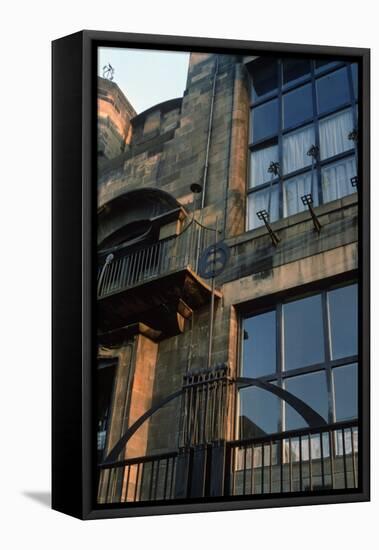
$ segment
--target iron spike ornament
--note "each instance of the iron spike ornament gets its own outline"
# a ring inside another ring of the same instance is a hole
[[[103,72],[103,78],[105,78],[111,81],[115,80],[114,79],[114,74],[115,70],[109,62],[107,65],[104,65],[102,70]]]

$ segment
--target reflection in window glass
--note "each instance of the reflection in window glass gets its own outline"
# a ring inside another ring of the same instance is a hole
[[[251,132],[251,141],[255,142],[274,135],[278,132],[278,100],[274,99],[252,109]]]
[[[327,59],[324,60],[316,60],[315,62],[315,66],[316,72],[320,71],[321,69],[324,70],[327,68],[334,66],[339,62],[333,61],[331,61]]]
[[[249,181],[250,187],[255,187],[271,180],[271,175],[268,171],[271,162],[278,162],[279,159],[278,154],[278,145],[273,145],[252,152],[250,158],[250,177]]]
[[[312,94],[311,84],[308,84],[288,93],[283,96],[283,122],[284,128],[289,128],[310,119],[313,115]]]
[[[279,405],[279,400],[276,396],[265,390],[255,387],[251,387],[240,390],[239,394],[240,398],[240,438],[245,439],[253,437],[258,437],[270,433],[274,433],[278,431],[279,416],[280,412]]]
[[[357,418],[358,414],[357,376],[357,364],[352,364],[333,369],[333,377],[335,397],[335,409],[336,421],[342,421]]]
[[[330,321],[331,343],[331,351],[333,359],[337,359],[350,356],[357,354],[357,342],[358,328],[357,323],[358,319],[357,310],[357,285],[352,285],[340,288],[328,292],[328,302]]]
[[[303,375],[290,378],[285,381],[285,389],[303,401],[317,412],[327,421],[328,419],[328,398],[326,378],[326,373],[323,371]],[[290,406],[286,404],[285,411],[285,429],[288,430],[301,428],[307,426],[306,421]]]
[[[283,173],[286,174],[290,173],[305,167],[311,165],[312,161],[312,157],[307,154],[311,146],[315,144],[315,137],[314,126],[310,125],[299,129],[284,135],[283,138]]]
[[[278,85],[278,62],[276,58],[261,57],[254,61],[250,69],[252,77],[251,81],[252,85],[252,100],[255,101],[260,99],[271,93],[276,92]]]
[[[322,183],[323,201],[324,203],[332,201],[355,192],[355,188],[351,184],[351,178],[356,176],[356,168],[355,157],[351,156],[332,163],[322,167],[321,174]]]
[[[358,64],[356,63],[352,63],[351,66],[352,75],[353,85],[354,95],[355,99],[358,99]]]
[[[313,202],[314,207],[318,205],[318,200],[317,185],[316,181],[317,175],[315,171],[313,173],[313,183],[312,180],[312,171],[310,171],[284,181],[284,216],[289,216],[305,210],[309,208],[303,204],[301,197],[307,194],[312,194]]]
[[[269,214],[271,223],[279,219],[279,188],[277,183],[262,190],[253,193],[248,196],[248,228],[251,229],[264,225],[264,222],[259,220],[256,213],[261,210],[266,210]]]
[[[321,120],[319,125],[320,131],[320,156],[321,160],[334,156],[354,148],[354,142],[348,138],[350,132],[353,130],[354,126],[352,110],[348,109],[328,117]]]
[[[319,113],[327,112],[336,108],[350,101],[350,98],[346,68],[342,68],[325,76],[320,78],[316,81],[317,103]]]
[[[290,82],[292,83],[298,82],[302,80],[306,77],[310,75],[310,60],[306,59],[284,59],[283,62],[283,83],[286,84]]]
[[[244,320],[243,364],[243,376],[252,377],[258,377],[274,373],[276,370],[276,311],[270,311]]]
[[[316,295],[285,304],[283,305],[284,342],[285,370],[289,370],[319,363],[324,361],[324,348],[323,325],[321,295]]]

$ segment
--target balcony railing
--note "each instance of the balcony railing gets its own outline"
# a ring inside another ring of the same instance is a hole
[[[314,431],[307,429],[282,433],[247,441],[236,441],[228,444],[231,450],[231,471],[229,493],[233,495],[253,495],[257,494],[323,490],[324,489],[352,489],[358,487],[358,427],[356,422],[337,424]]]
[[[230,496],[293,493],[358,488],[358,426],[355,420],[321,428],[290,431],[249,440],[230,441],[226,443],[226,464],[230,465],[224,469],[220,462],[221,470],[213,471],[212,454],[208,454],[209,466],[204,466],[206,479],[204,485],[209,486],[210,477],[222,474],[223,495]],[[99,503],[122,503],[174,499],[177,494],[190,496],[190,487],[176,487],[179,454],[175,452],[165,454],[141,457],[100,465],[98,499]],[[196,475],[193,454],[194,448],[189,448],[188,472],[184,479],[190,480]],[[207,452],[212,453],[211,445]]]
[[[187,229],[177,236],[165,239],[131,252],[126,252],[99,265],[97,294],[99,299],[126,289],[144,283],[188,266],[197,272],[199,253],[212,242],[213,233],[205,230],[193,222]]]
[[[173,452],[149,457],[141,457],[122,461],[101,467],[100,472],[99,480],[98,503],[121,503],[172,499],[173,495],[177,453]]]

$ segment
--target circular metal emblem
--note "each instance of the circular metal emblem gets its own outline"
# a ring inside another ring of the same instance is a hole
[[[199,264],[199,275],[206,279],[212,278],[218,276],[224,269],[226,265],[230,255],[230,248],[223,242],[218,243],[208,247],[203,251],[200,257]]]

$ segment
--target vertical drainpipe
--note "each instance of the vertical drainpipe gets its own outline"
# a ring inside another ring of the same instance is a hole
[[[216,61],[214,74],[213,79],[212,94],[210,107],[208,128],[205,161],[204,168],[202,184],[203,189],[201,199],[201,209],[203,209],[205,204],[205,198],[207,178],[208,173],[209,159],[210,143],[212,131],[213,120],[215,97],[216,87],[216,83],[218,74],[219,66],[219,57],[220,56],[216,55]]]
[[[223,227],[223,239],[225,239],[226,233],[227,210],[228,200],[229,181],[230,173],[230,161],[232,148],[233,130],[233,116],[235,105],[234,106],[235,96],[235,85],[237,73],[236,70],[236,64],[234,64],[233,69],[233,85],[231,99],[231,113],[230,111],[231,122],[229,134],[228,153],[228,157],[226,175],[226,181],[224,199],[224,204]]]

